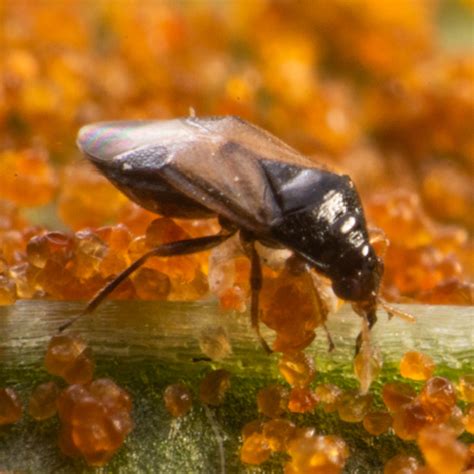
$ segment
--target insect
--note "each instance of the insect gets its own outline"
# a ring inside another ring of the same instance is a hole
[[[79,132],[77,143],[80,149],[102,174],[131,199],[146,209],[164,216],[196,219],[218,216],[222,229],[219,234],[165,244],[146,253],[100,291],[88,305],[85,312],[90,312],[123,280],[152,256],[171,256],[199,252],[217,246],[238,232],[250,261],[251,322],[265,348],[270,350],[259,332],[259,294],[262,284],[261,264],[255,245],[256,240],[267,246],[288,249],[307,266],[312,267],[329,278],[336,296],[353,303],[357,311],[365,316],[370,327],[375,323],[379,286],[384,267],[370,243],[365,218],[358,194],[351,179],[347,176],[334,173],[318,165],[269,133],[239,118],[231,116],[200,118],[192,116],[187,118],[159,121],[121,121],[97,123],[85,126]]]

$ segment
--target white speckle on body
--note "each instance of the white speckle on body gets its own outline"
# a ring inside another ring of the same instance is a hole
[[[348,237],[348,239],[349,243],[355,247],[359,247],[364,244],[365,241],[362,233],[360,230],[356,230],[358,231],[351,232]]]
[[[344,234],[348,232],[354,227],[356,223],[356,219],[352,216],[350,216],[342,225],[340,229],[340,232]]]
[[[340,216],[344,215],[347,211],[347,207],[344,201],[343,196],[341,193],[334,190],[331,190],[324,195],[322,204],[320,206],[317,210],[317,219],[325,220],[329,224],[333,224]]]

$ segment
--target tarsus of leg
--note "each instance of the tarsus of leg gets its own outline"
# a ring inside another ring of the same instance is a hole
[[[394,307],[390,305],[381,298],[379,297],[378,296],[377,301],[380,306],[385,309],[390,318],[394,316],[395,316],[405,321],[410,323],[414,323],[416,320],[415,316],[409,313]]]

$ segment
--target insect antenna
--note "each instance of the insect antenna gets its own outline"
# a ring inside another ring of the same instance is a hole
[[[384,300],[380,297],[377,297],[377,301],[380,306],[385,310],[390,318],[395,316],[405,321],[413,324],[416,320],[415,316],[409,313],[402,310],[396,308],[390,305]]]
[[[231,233],[220,233],[215,235],[173,242],[159,246],[147,252],[132,263],[112,280],[102,288],[98,292],[89,302],[83,311],[59,327],[58,331],[62,332],[83,316],[92,313],[116,287],[135,271],[145,263],[149,258],[157,256],[166,257],[182,255],[195,253],[207,250],[220,244],[232,236],[236,232]]]

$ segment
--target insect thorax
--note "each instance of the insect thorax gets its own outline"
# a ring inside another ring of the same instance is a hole
[[[289,212],[283,215],[273,228],[272,232],[275,238],[302,256],[319,270],[334,281],[348,277],[365,279],[374,266],[375,254],[369,242],[365,219],[357,192],[348,178],[343,176],[333,175],[325,179],[325,186],[320,186],[310,195],[306,196],[306,206],[293,212]]]

